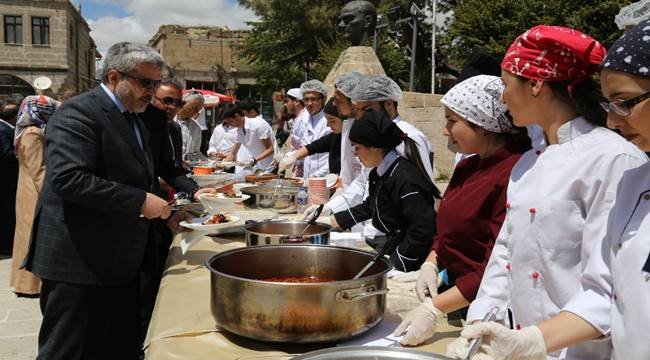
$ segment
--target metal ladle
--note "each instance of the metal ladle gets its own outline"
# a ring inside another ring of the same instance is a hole
[[[316,222],[316,220],[320,215],[323,209],[325,204],[321,204],[316,210],[314,214],[310,220],[307,223],[299,235],[295,235],[289,236],[287,237],[292,241],[296,241],[302,239],[303,236],[307,229]]]

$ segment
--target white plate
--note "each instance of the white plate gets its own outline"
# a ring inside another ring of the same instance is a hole
[[[206,220],[213,215],[206,215],[206,216],[194,218],[191,222],[185,221],[181,221],[179,225],[193,230],[210,231],[229,226],[241,220],[239,217],[230,215],[231,221],[219,224],[215,224],[203,225],[202,222]]]
[[[224,173],[226,174],[220,174],[198,175],[190,175],[190,179],[191,178],[201,187],[203,187],[214,184],[218,184],[234,180],[235,176],[232,174]]]
[[[231,168],[239,164],[237,161],[222,161],[216,163],[216,166],[221,167],[227,169]]]
[[[216,194],[202,194],[198,197],[201,203],[210,214],[224,213],[225,212],[239,210],[243,209],[242,202],[249,199],[251,195],[243,194],[237,194],[241,197],[232,198],[226,197],[221,193]]]

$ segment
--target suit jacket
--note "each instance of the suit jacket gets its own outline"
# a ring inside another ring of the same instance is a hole
[[[173,121],[169,124],[169,128],[168,128],[171,140],[172,140],[173,146],[174,162],[176,167],[182,168],[182,131],[180,126],[177,122]]]
[[[154,176],[161,178],[175,189],[189,194],[198,189],[198,185],[192,180],[186,176],[187,172],[181,167],[177,167],[174,162],[173,149],[170,143],[170,129],[166,120],[166,113],[150,104],[144,113],[139,114],[148,130],[150,137],[149,141],[153,160]],[[163,197],[167,197],[160,190],[158,181],[155,185],[157,195]],[[180,155],[180,147],[178,150]]]
[[[147,130],[141,120],[136,119],[140,128],[144,151],[140,147],[131,124],[101,88],[97,87],[64,103],[51,118],[46,129],[46,144],[45,157],[46,171],[44,185],[37,205],[29,252],[25,262],[26,268],[42,278],[66,282],[105,285],[118,285],[132,281],[140,269],[148,237],[150,222],[139,215],[147,193],[153,190],[154,178]]]

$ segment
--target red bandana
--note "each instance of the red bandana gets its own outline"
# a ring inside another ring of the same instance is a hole
[[[530,79],[548,81],[581,80],[595,72],[606,54],[606,49],[600,43],[589,36],[573,29],[557,26],[538,25],[530,29],[518,37],[509,48],[501,64],[503,69],[514,74]]]

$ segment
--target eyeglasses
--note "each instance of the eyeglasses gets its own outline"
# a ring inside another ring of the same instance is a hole
[[[170,97],[166,97],[160,98],[156,96],[153,97],[165,105],[170,106],[182,107],[185,103],[184,101]]]
[[[152,90],[156,88],[160,85],[161,81],[160,80],[156,80],[144,78],[139,78],[126,73],[115,69],[117,72],[124,76],[132,79],[136,81],[142,87],[148,90]]]
[[[613,112],[620,116],[629,116],[633,107],[639,103],[649,98],[650,98],[650,91],[645,93],[627,100],[616,100],[609,102],[601,102],[600,104],[603,109],[607,112]]]

